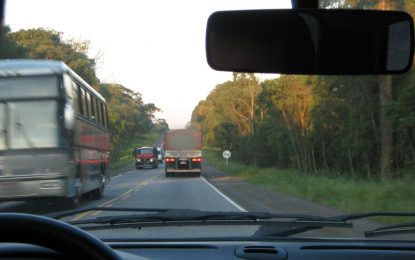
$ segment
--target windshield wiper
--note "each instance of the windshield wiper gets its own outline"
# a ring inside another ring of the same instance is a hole
[[[108,211],[129,212],[164,212],[169,210],[171,209],[163,208],[134,208],[126,207],[128,208],[120,207],[89,207],[87,208],[74,210],[60,211],[62,212],[47,214],[46,216],[51,218],[58,219],[69,216],[72,216],[81,213],[93,211]]]
[[[372,237],[385,235],[400,234],[411,233],[415,233],[415,222],[407,222],[403,223],[385,226],[368,231],[364,232],[364,237]],[[369,213],[364,213],[350,214],[333,217],[331,218],[341,221],[346,221],[359,219],[377,216],[381,216],[410,217],[415,217],[415,212],[367,212]]]
[[[199,225],[257,225],[261,227],[266,226],[272,227],[272,232],[259,231],[254,235],[261,236],[269,235],[276,236],[285,236],[290,234],[285,232],[288,230],[297,230],[306,228],[311,229],[317,229],[325,227],[336,227],[347,228],[352,227],[352,224],[346,222],[314,215],[294,214],[280,214],[264,212],[216,212],[187,209],[170,209],[155,213],[137,214],[114,216],[96,217],[98,218],[73,221],[67,223],[75,225],[85,230],[93,230],[113,228],[139,228],[147,226],[153,226],[168,225],[172,226]],[[110,210],[110,208],[104,208],[104,210]]]
[[[398,224],[390,225],[375,229],[370,231],[366,231],[364,234],[365,237],[371,237],[387,235],[400,234],[411,233],[415,233],[415,222],[405,222],[407,223],[402,223]]]
[[[115,224],[133,221],[134,223],[136,219],[150,219],[155,218],[167,220],[247,220],[270,219],[276,218],[283,219],[283,218],[290,219],[317,221],[330,221],[341,222],[336,219],[304,214],[280,214],[264,212],[228,212],[204,211],[193,209],[181,209],[159,208],[152,208],[108,207],[91,207],[82,209],[65,211],[49,214],[46,216],[57,219],[82,213],[93,211],[145,212],[157,212],[150,214],[143,214],[125,215],[98,217],[93,219],[84,220],[89,223],[96,223]],[[77,222],[73,224],[79,224]]]
[[[336,219],[340,221],[344,221],[353,220],[371,217],[378,216],[388,216],[407,217],[411,217],[415,216],[415,212],[370,212],[366,213],[363,213],[349,214],[332,217],[329,219]]]
[[[299,221],[320,221],[343,222],[334,219],[311,215],[297,214],[276,214],[265,212],[220,212],[204,211],[189,209],[164,209],[163,211],[159,211],[156,213],[138,214],[114,216],[96,217],[98,218],[69,222],[71,224],[89,224],[93,223],[98,224],[112,224],[110,225],[118,224],[144,222],[163,221],[194,221],[223,220],[227,221],[238,220],[248,220],[252,221],[278,219],[295,219]],[[104,210],[111,210],[111,208],[104,208]]]

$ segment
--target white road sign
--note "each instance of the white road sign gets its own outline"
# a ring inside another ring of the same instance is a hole
[[[225,159],[229,159],[231,156],[231,152],[229,150],[225,150],[224,152],[223,150],[223,156]]]

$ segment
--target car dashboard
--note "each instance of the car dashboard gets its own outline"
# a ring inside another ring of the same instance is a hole
[[[334,259],[338,260],[343,259],[415,259],[415,246],[412,242],[399,241],[391,243],[390,241],[370,241],[354,240],[346,241],[340,240],[295,239],[278,242],[264,241],[220,241],[166,242],[162,241],[156,242],[105,242],[119,255],[120,259],[271,259],[279,260],[282,259]],[[67,257],[57,252],[43,247],[26,244],[10,243],[0,244],[0,258],[12,258],[39,259],[61,259]]]

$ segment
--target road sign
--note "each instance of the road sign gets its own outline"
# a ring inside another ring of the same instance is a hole
[[[231,152],[229,150],[225,150],[224,152],[223,150],[223,156],[225,159],[229,159],[231,156]]]

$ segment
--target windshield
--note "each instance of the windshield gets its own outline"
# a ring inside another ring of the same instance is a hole
[[[8,128],[7,133],[10,149],[41,148],[56,147],[58,144],[57,111],[57,101],[22,101],[18,102],[7,102],[8,112]]]
[[[153,150],[151,149],[137,149],[137,154],[153,154]]]
[[[116,227],[126,219],[99,222],[102,229],[88,231],[102,238],[159,238],[269,236],[336,238],[363,238],[365,232],[385,225],[415,221],[411,216],[378,216],[351,221],[353,227],[324,226],[320,218],[311,218],[319,228],[296,233],[293,226],[286,226],[288,233],[273,233],[257,223],[237,225],[234,214],[226,225],[201,224],[202,213],[170,211],[165,210],[197,210],[213,212],[293,214],[329,217],[368,212],[415,212],[415,71],[394,75],[339,76],[287,75],[213,71],[206,61],[206,26],[209,15],[219,10],[291,9],[291,0],[121,1],[45,0],[41,1],[7,0],[0,50],[0,211],[32,213],[42,215],[57,214],[67,210],[101,207],[97,210],[66,216],[62,219],[69,222],[91,220],[101,217],[139,216],[161,212],[108,211],[112,208],[162,209],[165,215],[148,219],[157,223],[139,230]],[[415,15],[415,4],[413,0],[377,1],[320,0],[320,8],[399,10]],[[179,226],[166,222],[184,215],[197,223]],[[414,233],[379,236],[379,239],[415,239]],[[158,156],[136,156],[155,153],[157,146]],[[65,148],[58,145],[61,139],[65,139]],[[128,223],[144,221],[133,217]],[[275,221],[282,219],[277,217],[266,220]]]

